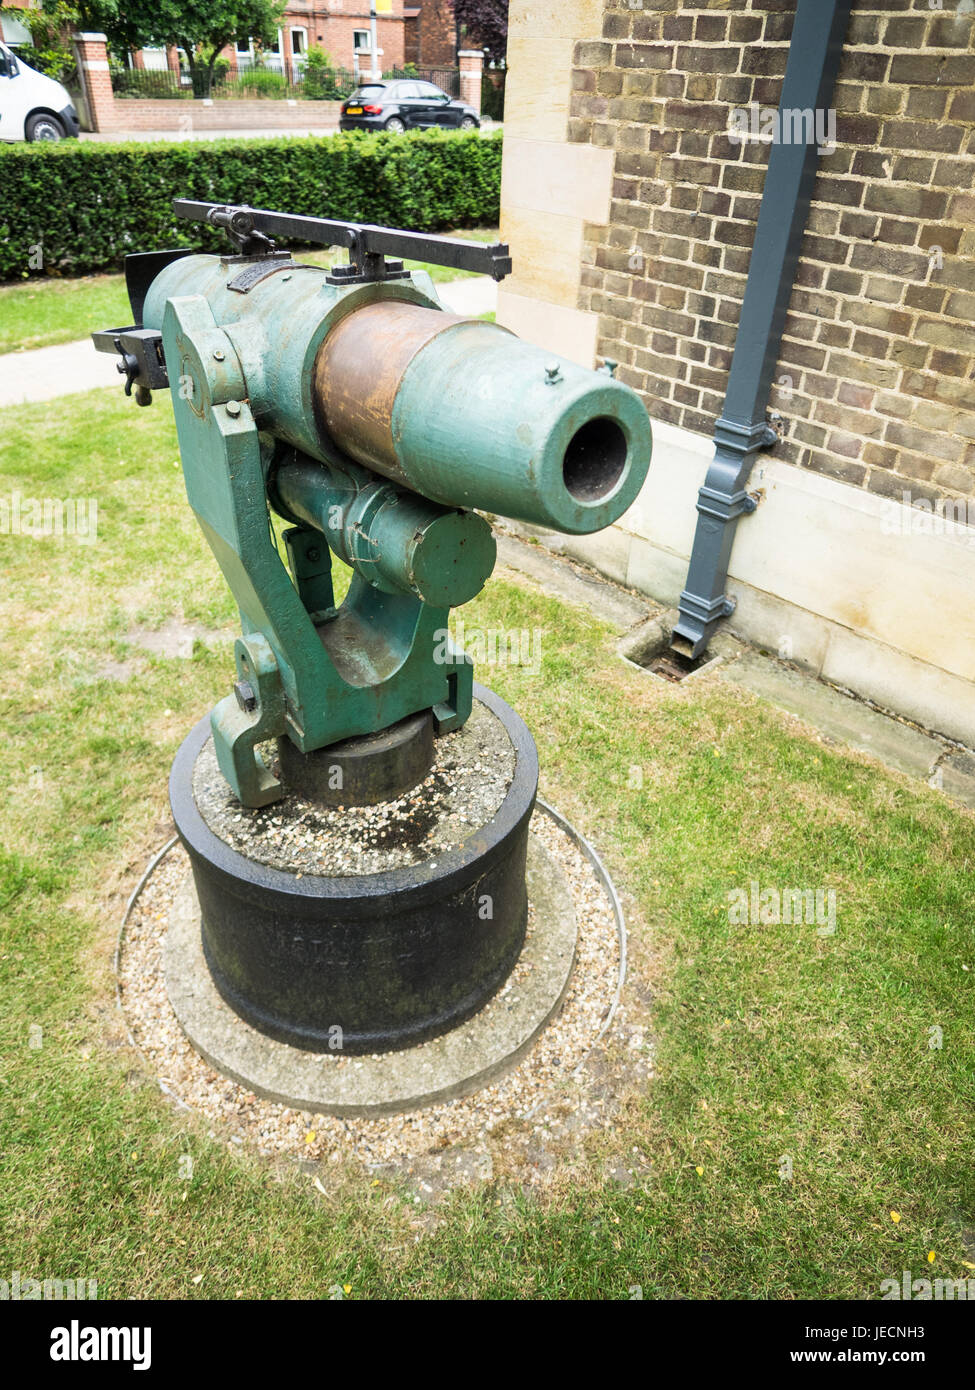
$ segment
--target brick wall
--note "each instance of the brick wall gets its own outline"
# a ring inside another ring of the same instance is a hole
[[[367,0],[307,0],[305,4],[293,3],[287,6],[279,22],[282,45],[281,54],[287,71],[291,70],[294,59],[291,31],[296,27],[305,29],[308,47],[319,47],[329,54],[337,66],[352,69],[354,61],[354,31],[370,31],[370,10]],[[377,43],[382,52],[383,68],[402,65],[406,56],[405,48],[407,23],[403,0],[393,0],[391,13],[377,15]],[[235,69],[238,65],[238,56],[234,47],[229,45],[221,54]],[[168,49],[169,68],[179,71],[179,60],[175,49]],[[143,54],[137,53],[134,60],[137,67],[144,67]],[[363,66],[368,66],[368,57]]]
[[[455,20],[451,0],[420,0],[420,12],[418,20],[419,64],[427,66],[455,66],[457,53]]]
[[[208,104],[201,100],[145,99],[116,98],[110,109],[110,118],[99,127],[102,131],[131,132],[135,136],[147,131],[183,131],[188,133],[218,130],[300,129],[327,129],[337,127],[341,102],[305,101],[217,99]]]
[[[418,64],[420,52],[419,10],[415,8],[405,11],[404,38],[404,64]]]
[[[975,14],[932,9],[928,0],[856,3],[836,89],[836,149],[822,157],[770,405],[783,415],[785,436],[775,455],[885,496],[968,496],[975,487]],[[768,156],[768,145],[729,139],[731,108],[777,106],[796,0],[743,0],[735,7],[684,3],[680,0],[606,0],[602,40],[575,45],[568,140],[616,151],[610,226],[587,225],[578,308],[599,314],[599,352],[620,361],[620,377],[644,394],[652,417],[710,435],[722,403]]]
[[[354,61],[354,31],[359,30],[368,31],[370,27],[369,5],[358,1],[346,0],[346,5],[342,12],[330,12],[326,18],[308,22],[309,42],[323,48],[333,59],[338,66],[351,69]],[[377,15],[377,44],[382,53],[380,61],[384,70],[403,65],[405,57],[405,21],[401,3],[397,3],[394,15]],[[360,70],[368,72],[370,65],[368,55],[360,57]],[[296,13],[292,18],[296,22],[299,18]]]
[[[459,70],[459,99],[480,114],[482,96],[484,55],[483,50],[460,50],[457,55]]]
[[[99,130],[106,128],[105,122],[110,122],[114,103],[110,72],[104,35],[98,32],[87,32],[71,36],[78,67],[78,72],[87,110],[87,117],[92,129]]]

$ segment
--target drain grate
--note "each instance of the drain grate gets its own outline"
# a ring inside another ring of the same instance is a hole
[[[722,660],[721,656],[708,651],[696,657],[690,656],[690,643],[687,651],[681,650],[681,641],[673,638],[673,624],[678,614],[668,612],[647,620],[624,635],[618,643],[617,652],[623,660],[647,672],[676,684]]]
[[[694,658],[688,658],[672,650],[667,650],[652,656],[648,661],[639,663],[648,670],[672,682],[679,682],[706,664],[713,658],[708,654]]]

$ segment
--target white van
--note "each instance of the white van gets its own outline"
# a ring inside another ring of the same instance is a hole
[[[49,141],[78,136],[79,120],[69,94],[60,83],[34,70],[0,42],[0,141]]]

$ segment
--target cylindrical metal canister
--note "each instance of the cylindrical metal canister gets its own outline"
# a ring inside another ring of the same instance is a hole
[[[496,544],[488,522],[473,512],[442,506],[382,480],[364,468],[353,466],[340,470],[297,455],[278,466],[271,484],[273,503],[278,510],[321,531],[336,554],[375,587],[390,592],[412,593],[437,608],[459,607],[480,593],[496,562]]]

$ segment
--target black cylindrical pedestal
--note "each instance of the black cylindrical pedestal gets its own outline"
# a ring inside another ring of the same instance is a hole
[[[514,778],[497,813],[459,849],[437,854],[434,860],[377,874],[336,878],[294,875],[250,860],[231,848],[208,828],[192,796],[195,761],[210,734],[209,718],[202,719],[180,747],[170,777],[170,799],[178,833],[189,854],[200,905],[204,955],[219,993],[237,1014],[271,1037],[304,1050],[365,1054],[402,1049],[444,1033],[476,1013],[504,983],[522,949],[527,919],[525,872],[529,822],[537,791],[538,767],[535,745],[523,721],[496,694],[476,685],[475,696],[502,722],[515,751]]]

